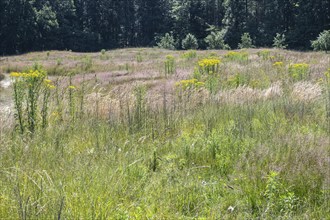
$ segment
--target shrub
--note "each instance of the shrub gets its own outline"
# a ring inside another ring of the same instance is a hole
[[[284,49],[289,45],[285,44],[286,39],[284,34],[280,35],[282,34],[277,33],[273,40],[273,45],[275,48]]]
[[[164,36],[160,38],[160,42],[158,43],[157,44],[158,47],[165,49],[174,50],[175,48],[175,40],[172,34],[166,33],[165,36]]]
[[[205,41],[208,45],[208,49],[224,49],[229,50],[230,48],[228,44],[225,44],[224,39],[224,34],[222,32],[216,31],[218,32],[211,32],[205,39]]]
[[[312,46],[314,50],[319,50],[328,52],[330,49],[330,30],[325,30],[321,33],[320,33],[317,39],[313,41],[311,41],[311,46]]]
[[[198,44],[197,40],[195,36],[189,33],[190,34],[187,34],[185,38],[182,41],[182,48],[187,50],[188,49],[196,49],[198,48]]]
[[[244,33],[241,37],[241,43],[238,44],[238,46],[240,49],[245,48],[252,48],[254,47],[252,43],[252,40],[249,33]]]

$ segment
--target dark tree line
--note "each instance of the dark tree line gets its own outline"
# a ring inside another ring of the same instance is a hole
[[[236,48],[242,34],[246,32],[250,34],[256,46],[271,46],[276,33],[284,33],[290,48],[301,49],[310,49],[310,41],[315,39],[321,31],[330,29],[330,0],[324,0],[0,0],[0,54],[7,54],[20,53],[35,50],[63,49],[78,51],[96,51],[104,49],[127,47],[152,46],[156,45],[157,37],[162,36],[166,33],[172,33],[176,39],[181,40],[189,33],[193,34],[198,40],[201,48],[206,48],[204,38],[213,30],[222,30],[225,34],[225,40],[232,48]]]

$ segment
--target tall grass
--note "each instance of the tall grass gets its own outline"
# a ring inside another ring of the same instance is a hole
[[[202,83],[196,80],[180,80],[173,94],[165,93],[165,85],[162,91],[160,102],[155,102],[152,88],[143,84],[135,86],[126,94],[110,98],[104,89],[93,88],[93,80],[84,79],[83,86],[75,85],[72,77],[65,85],[56,85],[49,99],[48,126],[35,130],[33,138],[27,138],[8,128],[0,143],[0,184],[3,188],[0,192],[0,216],[5,219],[218,219],[325,219],[329,217],[329,137],[328,94],[329,84],[320,83],[321,92],[305,83],[293,81],[287,69],[281,85],[288,86],[285,90],[280,86],[267,89],[251,88],[244,84],[227,91],[226,72],[221,70],[226,64],[217,64],[217,79],[219,86],[209,92]],[[303,100],[293,95],[298,86],[317,94]],[[60,113],[63,119],[57,118]],[[113,100],[117,98],[119,104]]]

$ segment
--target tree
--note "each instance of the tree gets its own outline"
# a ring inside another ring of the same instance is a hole
[[[253,48],[254,46],[252,42],[252,40],[249,33],[244,33],[241,37],[241,43],[238,44],[238,46],[240,49],[247,48]]]
[[[278,33],[277,33],[273,40],[273,45],[275,48],[284,49],[288,46],[285,42],[286,40],[285,36],[283,33],[282,35]]]
[[[224,37],[224,33],[223,33],[219,31],[214,32],[212,31],[205,39],[205,41],[208,45],[208,49],[230,49],[229,45],[227,44],[225,44]]]
[[[195,36],[189,33],[190,34],[187,34],[185,38],[182,41],[182,48],[187,50],[188,49],[196,49],[198,48],[198,44],[197,40]]]
[[[315,49],[313,50],[320,50],[328,52],[330,49],[330,30],[324,30],[324,31],[320,33],[317,39],[311,42],[311,46]]]
[[[161,36],[160,42],[157,43],[158,47],[166,49],[173,50],[175,49],[175,40],[172,34],[166,33],[162,38]]]

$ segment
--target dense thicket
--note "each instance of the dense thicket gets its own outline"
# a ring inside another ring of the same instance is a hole
[[[206,48],[205,37],[213,30],[222,30],[225,35],[225,40],[232,48],[236,48],[243,33],[249,33],[255,46],[271,46],[276,33],[285,34],[289,48],[306,49],[310,48],[310,40],[314,40],[320,32],[330,28],[330,0],[324,0],[191,0],[51,0],[0,0],[0,54],[20,53],[33,50],[64,49],[79,51],[92,51],[123,47],[154,46],[159,36],[172,32],[177,42],[177,46],[181,48],[181,41],[189,33],[193,34],[198,40],[199,48]]]

